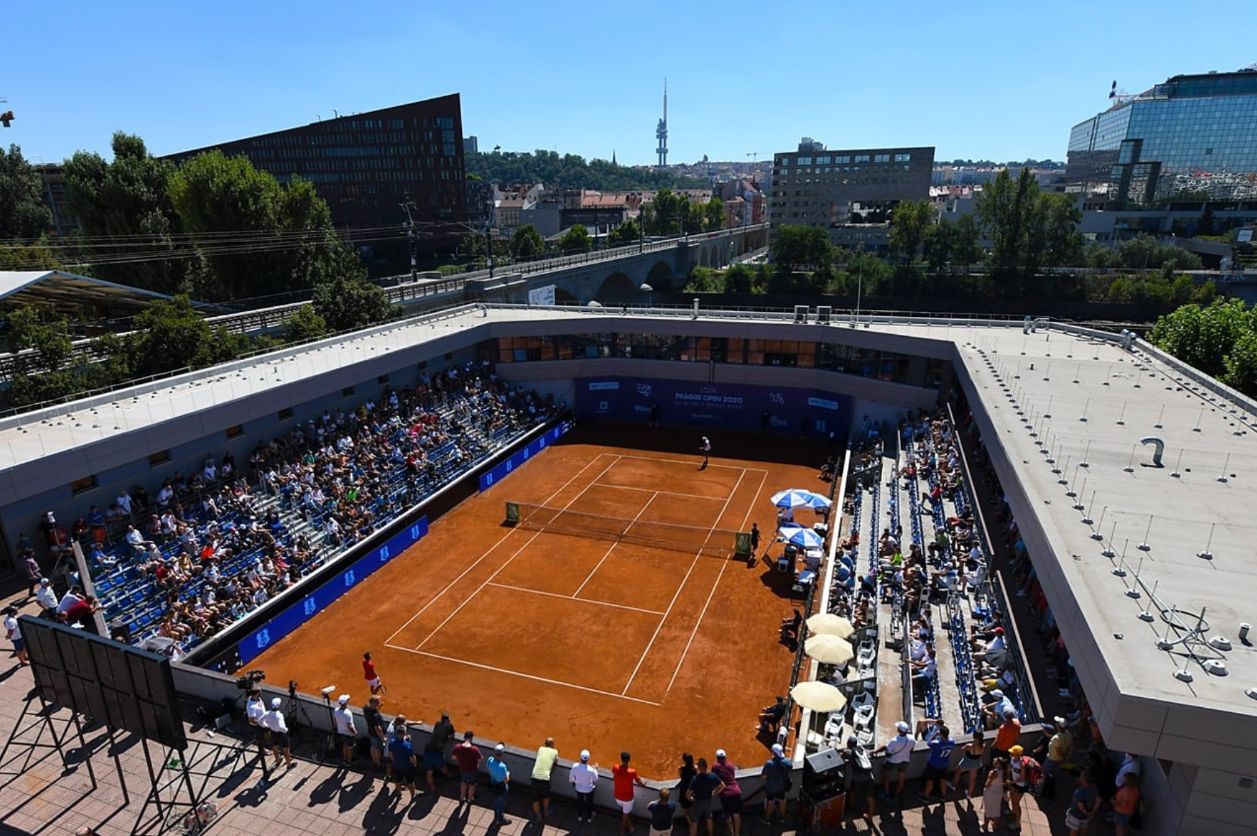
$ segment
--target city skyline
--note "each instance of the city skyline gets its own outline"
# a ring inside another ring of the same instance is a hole
[[[227,2],[219,16],[205,19],[194,9],[142,3],[130,7],[125,19],[92,4],[53,18],[28,5],[12,11],[11,68],[0,91],[16,118],[0,142],[18,144],[33,162],[58,162],[80,149],[106,154],[114,130],[140,134],[158,155],[456,92],[462,97],[465,134],[478,136],[483,150],[549,150],[643,166],[654,162],[662,80],[669,84],[668,162],[764,160],[810,136],[832,147],[933,144],[939,159],[1064,159],[1071,125],[1105,108],[1110,81],[1134,94],[1176,73],[1236,70],[1257,58],[1242,37],[1193,49],[1143,5],[1120,3],[1098,9],[1070,1],[1051,19],[989,3],[974,3],[941,19],[798,6],[764,16],[751,4],[726,3],[675,22],[669,6],[647,2],[629,22],[609,11],[556,3],[544,17],[502,3],[486,4],[492,28],[453,12],[367,3],[357,8],[357,26],[346,26],[336,6],[315,1],[296,16],[277,8]],[[1114,30],[1142,49],[1118,54],[1110,48]],[[1219,15],[1237,20],[1247,5],[1223,2]],[[83,59],[48,60],[50,42],[59,54]],[[363,61],[361,56],[398,56],[396,61]],[[649,31],[643,21],[670,21]]]

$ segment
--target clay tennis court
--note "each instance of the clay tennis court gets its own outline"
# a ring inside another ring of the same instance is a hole
[[[550,734],[568,758],[585,746],[607,767],[627,748],[644,775],[670,778],[682,750],[708,755],[723,746],[736,762],[761,763],[767,750],[754,729],[758,710],[787,688],[793,654],[778,642],[779,623],[795,606],[763,560],[754,565],[679,545],[667,548],[504,526],[506,500],[633,521],[746,531],[757,521],[767,544],[776,521],[769,496],[784,487],[819,487],[815,467],[758,459],[800,457],[802,443],[713,435],[714,453],[707,469],[695,453],[641,449],[648,437],[638,430],[580,428],[490,489],[470,499],[433,523],[429,535],[249,665],[265,669],[272,683],[296,679],[307,694],[333,683],[359,707],[369,695],[360,668],[362,651],[370,649],[388,691],[384,710],[431,723],[442,709],[449,711],[458,730],[473,729],[481,742],[500,740],[532,749]],[[760,450],[752,460],[726,456],[733,449]],[[656,430],[656,437],[690,436],[691,431]]]

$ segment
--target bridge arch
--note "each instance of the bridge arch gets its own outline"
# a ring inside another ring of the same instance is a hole
[[[670,289],[675,279],[675,275],[670,265],[666,261],[658,260],[651,268],[647,275],[646,282],[650,284],[656,291]]]
[[[608,276],[599,287],[594,297],[603,304],[614,303],[627,303],[635,300],[639,293],[639,284],[624,272],[617,271]]]

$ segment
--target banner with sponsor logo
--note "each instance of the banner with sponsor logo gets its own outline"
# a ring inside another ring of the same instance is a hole
[[[851,414],[850,397],[843,395],[806,389],[619,377],[577,379],[576,412],[583,419],[690,425],[750,431],[767,431],[845,441]]]
[[[528,290],[528,305],[552,306],[556,304],[556,286],[553,284],[552,284]]]
[[[423,516],[381,545],[375,548],[347,568],[329,578],[299,601],[271,618],[263,625],[240,641],[238,648],[241,666],[247,665],[268,648],[306,623],[347,591],[363,581],[379,568],[398,556],[428,533],[428,518]]]
[[[556,442],[571,429],[572,425],[570,421],[564,421],[535,438],[523,447],[517,450],[511,456],[479,475],[479,490],[483,492],[499,482],[548,446]]]

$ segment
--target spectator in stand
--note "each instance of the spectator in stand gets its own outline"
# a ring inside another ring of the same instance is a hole
[[[1137,773],[1128,771],[1122,775],[1122,786],[1117,790],[1113,800],[1113,821],[1115,829],[1115,836],[1127,836],[1132,828],[1138,824],[1134,820],[1138,811],[1140,799],[1139,777]]]
[[[399,795],[403,787],[410,792],[410,801],[413,802],[416,792],[415,782],[416,768],[416,762],[412,739],[407,726],[403,722],[395,731],[393,742],[389,743],[389,748],[393,771],[397,783],[395,790]]]
[[[486,765],[489,776],[491,789],[494,799],[495,825],[502,826],[510,823],[510,819],[506,817],[505,812],[509,794],[510,778],[510,771],[504,759],[505,747],[500,741],[495,747],[494,754],[489,756]]]
[[[882,789],[884,796],[898,798],[902,795],[907,770],[915,744],[913,738],[909,736],[911,728],[907,722],[901,720],[896,724],[897,736],[875,750],[874,754],[884,752],[886,756],[882,771]],[[893,797],[890,788],[891,777],[896,777],[896,788]]]
[[[962,756],[952,778],[952,785],[960,789],[962,779],[967,775],[967,782],[964,786],[963,793],[971,802],[974,796],[978,776],[983,764],[987,746],[984,733],[980,730],[974,732],[972,740],[962,748]]]
[[[292,768],[293,762],[291,752],[288,728],[282,710],[282,700],[278,696],[271,700],[270,709],[263,714],[258,723],[268,731],[269,745],[275,759],[275,767],[278,768],[281,762],[281,755],[288,768]]]
[[[16,606],[10,606],[4,609],[3,625],[8,639],[12,642],[14,654],[18,660],[20,667],[26,667],[29,663],[24,641],[17,618],[19,612]]]
[[[1096,788],[1091,781],[1091,777],[1085,770],[1079,774],[1075,788],[1071,798],[1070,806],[1065,816],[1065,824],[1069,831],[1069,836],[1080,836],[1085,833],[1091,819],[1097,811],[1101,802]]]
[[[1054,800],[1056,792],[1056,776],[1071,757],[1073,746],[1073,739],[1064,717],[1057,716],[1053,718],[1053,732],[1048,742],[1045,756],[1042,762],[1044,777],[1042,792],[1042,796]]]
[[[1003,818],[1003,807],[1006,795],[1006,786],[1009,780],[1008,771],[1008,760],[1004,757],[998,756],[993,759],[992,766],[987,777],[982,798],[983,816],[983,832],[991,832],[999,828]]]
[[[634,786],[645,786],[644,781],[640,778],[636,769],[630,766],[631,754],[625,750],[620,756],[620,762],[612,767],[613,787],[613,796],[621,811],[619,829],[621,833],[633,833],[633,827],[631,815],[634,807]]]
[[[336,733],[342,748],[343,763],[347,766],[353,763],[357,739],[356,729],[352,712],[348,706],[350,699],[350,694],[341,694],[338,699],[338,706],[333,711]]]
[[[847,737],[846,747],[841,753],[845,767],[844,774],[844,788],[855,810],[854,802],[857,795],[864,794],[866,805],[863,817],[870,822],[876,811],[876,792],[873,777],[873,769],[871,757],[855,735]]]
[[[463,741],[454,747],[452,754],[459,768],[460,780],[459,805],[474,803],[479,775],[479,766],[482,756],[478,747],[473,744],[474,735],[471,730],[465,730],[463,737]]]
[[[559,756],[554,739],[548,737],[542,746],[538,748],[531,775],[531,787],[533,796],[532,807],[534,821],[542,825],[549,812],[551,792],[551,778],[553,767]]]
[[[22,560],[25,573],[29,584],[27,598],[35,595],[42,579],[42,571],[32,549],[27,549],[22,555]]]
[[[944,724],[940,724],[936,735],[928,742],[929,752],[925,774],[925,782],[920,798],[927,802],[931,800],[931,791],[937,783],[939,799],[944,799],[951,789],[947,780],[948,771],[950,767],[951,756],[956,744],[950,737],[949,728]]]
[[[455,736],[455,729],[447,712],[442,711],[439,720],[434,726],[428,741],[425,746],[421,765],[425,775],[429,792],[436,793],[435,775],[439,772],[444,773],[446,766],[446,747]],[[373,695],[371,699],[378,705],[379,697]]]
[[[771,756],[765,763],[761,773],[765,795],[763,819],[765,823],[771,824],[775,816],[784,824],[786,816],[786,794],[790,788],[792,765],[784,756],[784,749],[780,744],[774,743],[771,748]]]
[[[660,790],[658,799],[648,804],[648,812],[650,819],[650,827],[649,836],[669,836],[673,831],[676,803],[670,800],[671,792],[669,788],[665,787]]]
[[[708,770],[708,762],[703,758],[698,758],[696,772],[687,791],[691,801],[689,813],[690,821],[690,836],[697,836],[699,822],[705,823],[707,836],[713,836],[712,808],[713,802],[724,791],[724,786],[719,777]]]
[[[678,769],[678,781],[675,788],[679,803],[683,813],[683,817],[692,829],[695,821],[691,816],[692,799],[689,790],[693,779],[697,772],[693,755],[687,752],[681,755],[681,764]]]
[[[92,596],[88,596],[73,603],[58,617],[62,622],[71,626],[80,627],[88,632],[95,633],[96,629],[94,621],[94,615],[98,609],[97,600]]]
[[[39,615],[41,618],[50,619],[55,618],[58,605],[58,598],[52,588],[50,580],[46,578],[39,579],[38,588],[35,593],[37,603],[41,608]]]
[[[726,751],[719,748],[716,752],[716,761],[711,770],[721,781],[723,788],[719,794],[721,808],[725,818],[728,823],[730,836],[740,836],[741,830],[742,808],[742,793],[736,774],[738,767],[728,759]]]
[[[592,822],[594,818],[594,810],[593,797],[598,779],[597,768],[589,763],[591,755],[588,750],[581,750],[579,757],[579,761],[571,766],[569,778],[577,798],[577,806],[578,822]]]

